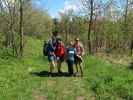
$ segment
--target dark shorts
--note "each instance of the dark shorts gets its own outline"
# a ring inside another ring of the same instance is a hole
[[[48,61],[51,62],[55,60],[55,56],[48,56]]]
[[[58,57],[57,55],[56,60],[62,62],[64,61],[64,57]]]
[[[74,64],[74,61],[72,60],[67,60],[67,64],[71,66],[75,65]]]
[[[69,74],[73,74],[73,71],[74,61],[70,60],[67,60],[68,68],[68,70]]]
[[[79,64],[82,63],[82,59],[77,56],[75,56],[75,64]]]

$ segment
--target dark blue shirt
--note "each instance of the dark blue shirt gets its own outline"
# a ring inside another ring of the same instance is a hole
[[[67,50],[67,60],[75,61],[73,60],[75,60],[74,57],[76,54],[76,49],[72,47],[68,47]]]
[[[52,44],[48,43],[47,49],[48,55],[48,56],[52,56],[54,54],[50,54],[54,52],[54,48],[53,48]]]

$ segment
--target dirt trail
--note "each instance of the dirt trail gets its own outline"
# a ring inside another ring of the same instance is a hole
[[[33,92],[33,96],[35,100],[48,100],[47,97],[46,97],[42,95],[41,94],[38,90],[34,90]]]

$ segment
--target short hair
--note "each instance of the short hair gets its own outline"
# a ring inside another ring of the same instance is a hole
[[[52,34],[53,36],[57,36],[58,35],[58,31],[53,31]]]
[[[70,40],[69,45],[73,45],[73,41],[71,41]]]

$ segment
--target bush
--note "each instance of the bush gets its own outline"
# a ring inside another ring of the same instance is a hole
[[[11,48],[7,48],[3,47],[4,48],[0,48],[0,58],[4,59],[8,59],[9,57],[10,55],[10,57],[13,56],[12,52],[13,52]]]

